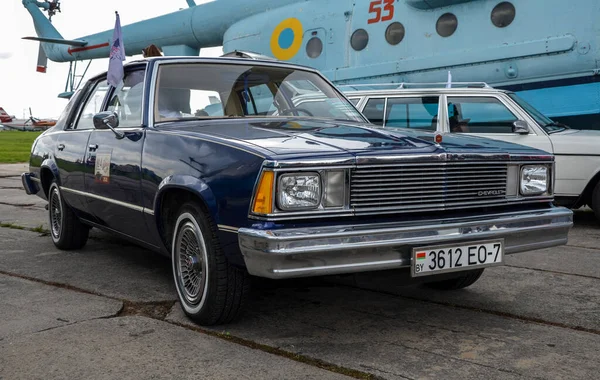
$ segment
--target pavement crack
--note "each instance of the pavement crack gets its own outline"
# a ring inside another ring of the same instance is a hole
[[[35,206],[35,203],[25,204],[17,204],[0,201],[0,205],[4,205],[16,207],[30,207]]]
[[[534,268],[526,267],[515,265],[511,265],[505,264],[504,266],[513,268],[530,270],[539,272],[543,272],[556,274],[572,276],[580,277],[584,278],[600,280],[600,277],[580,274],[570,273],[552,270],[546,269]]]
[[[372,380],[382,380],[384,379],[373,374],[350,368],[343,367],[326,361],[297,353],[290,352],[277,347],[270,346],[232,335],[227,332],[219,332],[208,330],[199,326],[193,326],[173,321],[164,321],[166,322],[190,330],[231,342],[239,345],[254,349],[278,356],[335,373],[341,374],[355,379]]]
[[[170,311],[173,307],[176,301],[167,301],[145,302],[135,302],[124,300],[120,300],[124,303],[122,309],[117,313],[116,317],[129,316],[135,315],[138,316],[143,316],[157,320],[164,321]]]

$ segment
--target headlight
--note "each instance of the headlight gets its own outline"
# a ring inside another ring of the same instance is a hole
[[[279,207],[283,210],[310,209],[317,208],[321,201],[321,180],[318,173],[297,173],[295,174],[284,174],[279,177],[277,197]]]
[[[537,195],[542,194],[548,191],[549,174],[549,170],[547,166],[528,165],[521,168],[520,191],[522,195]]]

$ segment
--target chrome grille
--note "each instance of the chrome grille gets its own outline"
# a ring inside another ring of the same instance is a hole
[[[506,162],[499,163],[481,162],[444,162],[427,164],[396,164],[358,167],[351,171],[350,207],[358,213],[386,211],[403,212],[426,211],[503,204],[506,200],[508,166]]]

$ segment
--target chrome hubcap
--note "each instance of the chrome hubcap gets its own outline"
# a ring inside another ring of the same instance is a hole
[[[199,303],[204,291],[205,283],[206,264],[204,260],[205,253],[200,242],[201,237],[198,234],[193,223],[188,221],[182,227],[177,237],[175,254],[177,255],[177,280],[184,296],[187,302],[192,305]]]
[[[50,202],[49,206],[50,218],[51,230],[53,237],[59,239],[62,227],[62,208],[60,200],[60,197],[56,188],[54,188],[50,197]]]

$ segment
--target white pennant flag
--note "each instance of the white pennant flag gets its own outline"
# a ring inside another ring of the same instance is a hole
[[[109,59],[109,66],[107,76],[108,84],[117,87],[121,82],[124,76],[123,61],[125,61],[125,52],[121,29],[120,18],[118,12],[116,12],[116,19],[115,26],[111,43]]]

